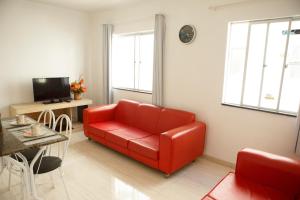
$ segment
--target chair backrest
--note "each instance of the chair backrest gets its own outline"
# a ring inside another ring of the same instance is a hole
[[[55,127],[55,115],[52,110],[43,110],[45,111],[41,112],[39,116],[37,121],[40,123],[43,123],[46,127],[47,125],[50,129],[54,129]]]
[[[68,147],[71,139],[72,131],[72,123],[69,116],[65,114],[62,114],[56,119],[54,127],[54,130],[58,130],[59,134],[63,134],[64,135],[69,139],[64,142],[63,143],[62,150],[61,152],[61,147],[62,146],[58,145],[58,157],[60,157],[63,161],[65,156],[65,155],[67,152]],[[64,127],[65,129],[65,130],[63,129]],[[58,126],[60,127],[57,127]]]
[[[66,141],[49,145],[48,145],[46,149],[41,155],[41,159],[38,158],[36,158],[31,162],[38,162],[37,174],[40,168],[40,166],[43,161],[44,157],[57,157],[61,159],[61,165],[63,165],[63,163],[69,144],[71,138],[72,130],[72,123],[68,115],[64,114],[63,114],[59,116],[54,123],[53,128],[53,130],[58,130],[59,134],[65,135],[68,139]]]

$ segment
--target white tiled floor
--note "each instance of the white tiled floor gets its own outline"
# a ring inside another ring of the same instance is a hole
[[[198,200],[203,196],[226,174],[233,169],[217,164],[201,158],[166,179],[163,174],[125,156],[94,142],[86,140],[82,132],[73,133],[72,140],[64,167],[66,183],[72,200],[145,200],[149,199],[160,200],[158,199],[166,200],[170,199],[175,200],[189,199],[194,200]],[[49,175],[40,175],[37,180],[38,193],[43,199],[54,200],[62,200],[67,199],[64,192],[58,173],[54,173],[56,188],[52,187]],[[8,191],[7,184],[8,180],[6,171],[0,178],[0,200],[9,200],[22,199],[20,188],[20,180],[16,175],[13,179],[13,186],[11,191]]]

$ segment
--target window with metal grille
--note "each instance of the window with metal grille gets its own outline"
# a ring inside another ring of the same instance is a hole
[[[114,88],[125,89],[136,91],[141,91],[152,92],[153,64],[154,32],[144,32],[142,33],[115,35],[113,36],[112,45],[112,85]]]
[[[287,114],[295,115],[299,107],[300,93],[300,17],[288,17],[284,18],[229,23],[226,59],[224,79],[223,98],[222,103],[236,106]]]

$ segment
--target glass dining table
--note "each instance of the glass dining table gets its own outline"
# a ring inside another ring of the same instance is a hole
[[[21,169],[23,174],[22,179],[24,186],[24,190],[25,199],[34,199],[38,200],[42,199],[37,195],[34,179],[33,165],[36,163],[29,163],[25,157],[19,152],[32,148],[40,148],[34,159],[39,157],[46,148],[46,147],[50,145],[68,140],[68,138],[62,134],[60,134],[54,130],[50,129],[44,125],[40,124],[40,132],[39,136],[35,137],[26,137],[25,132],[30,130],[32,124],[36,124],[37,122],[31,118],[25,117],[26,125],[22,126],[17,125],[15,116],[11,118],[7,118],[1,119],[0,132],[0,159],[2,160],[0,168],[0,176],[8,165],[13,165]],[[14,159],[12,155],[17,155],[20,160]]]

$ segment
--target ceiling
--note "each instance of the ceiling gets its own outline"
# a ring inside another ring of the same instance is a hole
[[[54,5],[63,7],[68,8],[74,9],[82,11],[95,11],[109,9],[115,7],[121,6],[127,4],[135,3],[144,1],[148,1],[146,0],[30,0],[32,1],[44,3]]]
[[[31,0],[31,1],[44,3],[67,8],[83,11],[91,12],[96,11],[100,11],[109,9],[135,3],[154,1],[164,1],[162,0]],[[209,0],[207,1],[211,4],[210,8],[212,9],[216,9],[217,7],[221,7],[229,5],[236,4],[253,1],[260,1],[258,0]],[[176,0],[169,0],[171,2]],[[202,1],[200,0],[193,0],[196,1]]]

